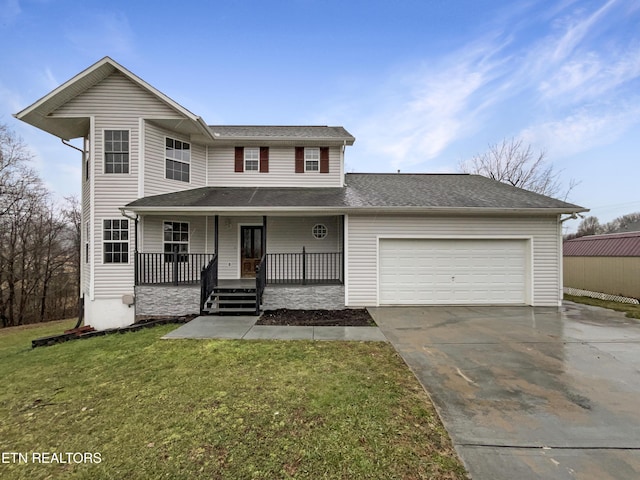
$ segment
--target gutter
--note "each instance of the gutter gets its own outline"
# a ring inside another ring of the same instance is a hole
[[[197,215],[215,212],[243,213],[248,214],[258,212],[294,213],[299,212],[324,212],[330,214],[354,213],[359,214],[382,214],[386,213],[395,214],[403,213],[408,214],[473,215],[520,215],[524,214],[535,215],[556,215],[567,214],[576,215],[590,210],[582,208],[571,210],[560,208],[517,208],[503,209],[478,207],[472,208],[446,207],[357,207],[331,206],[213,206],[170,206],[163,207],[155,206],[141,207],[127,206],[126,209],[136,213],[177,213]]]

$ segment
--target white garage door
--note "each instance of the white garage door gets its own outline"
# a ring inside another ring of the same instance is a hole
[[[381,239],[379,247],[379,304],[384,305],[472,304],[524,304],[526,300],[527,244],[526,240],[430,239]]]

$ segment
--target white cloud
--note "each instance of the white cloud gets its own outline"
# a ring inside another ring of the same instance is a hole
[[[588,35],[590,31],[607,13],[619,0],[610,0],[601,7],[590,15],[583,17],[577,15],[569,20],[562,36],[558,39],[546,60],[550,60],[553,63],[561,62],[568,58]]]
[[[620,138],[629,128],[640,123],[640,105],[634,105],[618,111],[604,111],[594,112],[586,108],[556,120],[551,120],[530,126],[523,130],[519,135],[528,143],[543,146],[547,148],[551,156],[556,157],[568,156],[582,152],[598,146],[606,145]]]
[[[367,141],[365,149],[378,155],[384,154],[393,169],[412,166],[437,157],[452,143],[462,136],[476,128],[479,115],[492,105],[497,98],[487,87],[501,75],[502,61],[492,59],[502,47],[488,42],[486,44],[471,46],[453,54],[442,64],[419,68],[417,73],[409,77],[399,77],[389,83],[393,86],[381,94],[387,107],[381,109],[362,126],[356,128]]]
[[[43,73],[43,83],[45,84],[45,88],[49,90],[53,90],[58,87],[60,83],[56,78],[50,68],[46,68],[44,72]]]

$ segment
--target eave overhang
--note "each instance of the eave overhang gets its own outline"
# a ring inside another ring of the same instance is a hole
[[[482,207],[470,208],[446,207],[345,207],[319,206],[280,207],[276,206],[244,206],[240,207],[228,206],[199,206],[195,207],[185,206],[164,207],[142,206],[125,206],[124,210],[138,214],[147,214],[152,215],[157,214],[178,213],[184,215],[233,214],[245,215],[270,213],[279,215],[308,213],[341,214],[374,214],[378,215],[389,214],[398,215],[427,214],[443,216],[449,215],[456,216],[555,216],[565,214],[582,213],[590,211],[583,208],[571,210],[560,208],[486,208]]]
[[[189,123],[184,133],[190,132],[212,140],[213,136],[206,123],[202,118],[194,114],[119,64],[109,57],[105,57],[55,89],[28,107],[15,114],[14,117],[65,140],[82,137],[88,133],[90,117],[77,116],[63,117],[52,115],[55,111],[63,105],[93,86],[97,84],[115,72],[119,72],[140,87],[146,90],[175,111],[178,118],[164,119],[153,119],[158,122],[168,121],[179,130],[180,124]]]

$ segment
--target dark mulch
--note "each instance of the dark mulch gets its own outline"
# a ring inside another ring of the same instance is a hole
[[[257,325],[301,326],[376,326],[372,318],[369,314],[366,309],[321,310],[300,310],[279,309],[265,311],[258,321]]]

